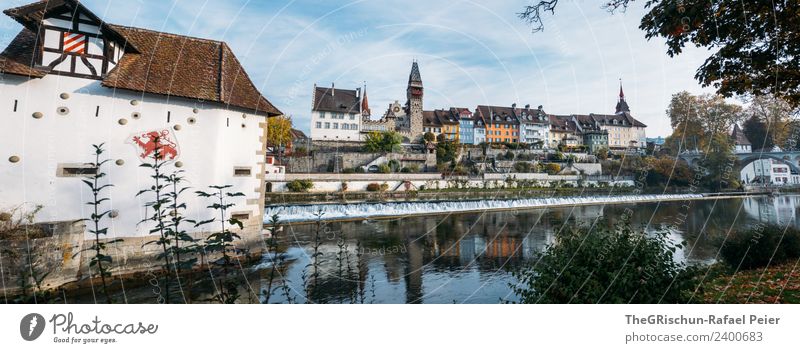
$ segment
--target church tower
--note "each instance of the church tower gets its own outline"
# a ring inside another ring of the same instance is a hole
[[[421,75],[419,70],[418,63],[414,61],[410,72],[407,90],[407,99],[406,107],[410,125],[410,137],[415,140],[422,136],[423,128],[423,84],[421,79]]]
[[[619,99],[616,107],[615,114],[631,113],[630,112],[630,110],[625,98],[623,91],[622,85],[621,81],[620,83]]]

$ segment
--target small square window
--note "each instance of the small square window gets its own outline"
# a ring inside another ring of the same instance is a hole
[[[252,168],[248,167],[234,167],[234,176],[237,177],[242,177],[251,176],[252,174]]]

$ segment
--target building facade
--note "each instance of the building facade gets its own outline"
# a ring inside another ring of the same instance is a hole
[[[798,174],[792,174],[790,167],[786,164],[770,158],[764,158],[752,162],[743,167],[740,173],[740,179],[743,184],[781,185],[792,184],[796,184],[798,180]]]
[[[537,109],[532,109],[527,104],[524,109],[514,110],[520,123],[519,128],[519,141],[525,143],[542,148],[547,148],[549,144],[549,133],[550,129],[549,118],[540,105]]]
[[[608,131],[609,148],[612,150],[641,150],[646,148],[646,135],[645,130],[647,126],[634,118],[630,113],[630,109],[624,95],[622,85],[620,85],[619,98],[616,106],[614,115],[591,114],[600,124],[602,129]]]
[[[752,153],[752,144],[743,132],[739,127],[738,124],[734,124],[734,128],[731,137],[733,141],[734,145],[734,153]]]
[[[317,141],[347,141],[356,142],[361,140],[362,103],[361,96],[361,88],[353,89],[341,89],[332,84],[331,87],[320,87],[314,86],[312,111],[311,116],[311,139]]]
[[[472,117],[472,113],[469,109],[465,108],[450,108],[451,114],[457,116],[459,123],[459,139],[460,143],[472,145],[475,144],[475,139],[474,135],[475,123]]]
[[[153,224],[140,223],[153,197],[136,193],[150,186],[149,172],[138,166],[144,162],[152,163],[156,150],[160,151],[166,175],[181,168],[194,190],[207,190],[209,185],[229,185],[246,196],[232,199],[231,214],[257,235],[262,229],[266,162],[266,118],[282,114],[255,87],[229,47],[223,42],[189,37],[106,23],[76,0],[50,0],[4,11],[24,27],[0,55],[0,109],[4,110],[0,146],[4,154],[0,185],[0,209],[42,207],[36,217],[39,222],[75,221],[87,218],[93,211],[86,203],[93,195],[81,180],[98,172],[106,173],[104,181],[115,186],[103,190],[101,197],[107,198],[112,217],[104,219],[102,226],[108,228],[107,237],[147,236]],[[215,217],[206,200],[186,196],[187,211],[197,220]],[[102,144],[105,151],[101,157],[110,161],[98,167],[94,165],[93,144]]]
[[[491,143],[514,143],[519,142],[519,122],[514,114],[515,106],[509,107],[490,106],[478,105],[475,114],[484,121],[486,128],[486,142]]]
[[[574,115],[573,120],[582,138],[582,143],[588,153],[594,154],[603,149],[608,149],[608,132],[602,129],[599,123],[590,115]]]

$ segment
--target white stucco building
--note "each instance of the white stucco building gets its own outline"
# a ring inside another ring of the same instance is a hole
[[[337,88],[332,83],[331,87],[319,87],[315,85],[312,99],[313,101],[311,116],[311,137],[313,141],[346,141],[355,142],[360,141],[362,115],[361,104],[367,107],[364,112],[367,116],[369,111],[366,96],[362,102],[360,88],[354,90]]]
[[[24,27],[0,56],[0,106],[2,125],[0,144],[2,171],[0,175],[0,209],[43,207],[35,220],[45,222],[70,221],[88,218],[91,212],[86,203],[92,196],[82,179],[94,173],[92,144],[105,143],[103,157],[111,160],[100,169],[107,174],[105,182],[115,185],[100,194],[111,199],[103,206],[115,210],[114,218],[106,219],[109,237],[146,236],[151,225],[137,223],[153,211],[144,206],[150,196],[136,196],[137,192],[151,186],[150,171],[138,166],[145,160],[151,161],[155,143],[159,143],[167,161],[166,172],[182,168],[192,190],[208,190],[209,185],[232,185],[231,191],[242,192],[246,196],[230,200],[236,205],[230,211],[250,229],[261,229],[263,213],[266,136],[266,117],[282,114],[256,88],[229,47],[225,43],[105,23],[76,0],[49,0],[4,11]],[[203,220],[217,215],[207,207],[210,201],[198,199],[189,191],[184,200],[191,218]]]
[[[752,162],[744,166],[740,173],[740,180],[745,184],[783,185],[800,183],[800,176],[797,174],[792,174],[791,169],[788,165],[779,161],[769,158],[764,158]]]

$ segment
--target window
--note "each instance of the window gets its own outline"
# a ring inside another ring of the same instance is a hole
[[[234,167],[234,176],[236,177],[240,177],[251,176],[253,170],[249,167]]]
[[[339,127],[339,123],[333,123],[333,129],[338,129]]]
[[[324,119],[326,114],[325,112],[319,112],[319,117],[320,119]]]
[[[355,115],[356,114],[353,113],[349,114],[350,121],[351,120],[355,120]]]
[[[330,124],[329,122],[325,122],[325,129],[330,129]]]
[[[57,170],[57,177],[84,177],[96,175],[97,169],[93,164],[85,163],[67,163],[63,164],[59,164]]]
[[[250,213],[248,212],[234,212],[233,214],[232,212],[231,218],[241,221],[247,221],[250,217]]]
[[[316,128],[318,128],[318,129],[322,127],[322,123],[320,122],[316,122]]]

